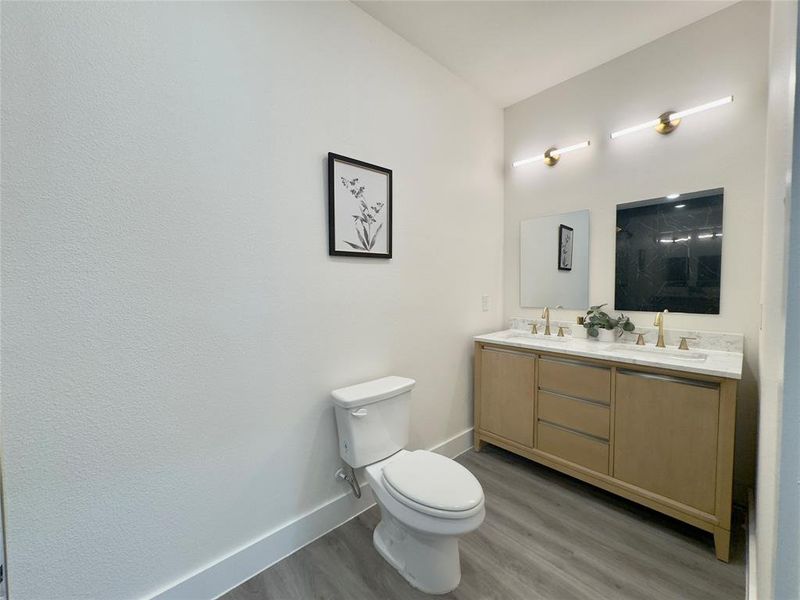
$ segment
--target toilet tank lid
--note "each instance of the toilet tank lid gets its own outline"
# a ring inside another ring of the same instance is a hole
[[[411,390],[415,385],[415,380],[408,378],[396,376],[388,376],[382,378],[334,390],[332,396],[335,404],[345,408],[352,408],[372,403],[390,398]]]

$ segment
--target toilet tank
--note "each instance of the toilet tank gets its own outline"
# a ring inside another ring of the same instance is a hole
[[[408,442],[410,409],[410,392],[416,382],[412,379],[395,376],[390,376],[332,391],[339,441],[339,447],[341,458],[355,469],[384,459],[404,448]]]

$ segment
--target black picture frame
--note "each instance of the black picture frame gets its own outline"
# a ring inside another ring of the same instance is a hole
[[[387,168],[335,153],[328,152],[328,212],[329,256],[392,259],[392,170]],[[343,198],[356,198],[360,200],[359,191],[367,195],[370,191],[347,186],[346,182],[341,186],[337,185],[345,179],[336,174],[336,163],[341,163],[360,169],[379,173],[387,177],[385,198],[365,198],[367,207],[366,211],[357,208],[361,215],[354,215],[352,208],[347,209],[348,217],[353,217],[355,234],[351,236],[354,241],[341,239],[337,241],[336,223],[337,219],[337,210],[344,207],[337,207],[337,194],[344,195]],[[380,231],[385,231],[386,245],[373,252],[369,242],[376,243]],[[378,230],[368,234],[370,225],[378,224]],[[381,212],[384,216],[384,221],[377,223]],[[353,249],[341,249],[344,244],[348,245]],[[359,232],[356,225],[364,225],[363,229]],[[366,219],[368,223],[362,223],[360,219]],[[355,248],[360,244],[363,249]]]
[[[571,271],[572,269],[573,250],[574,242],[574,229],[564,224],[559,224],[557,258],[557,266],[559,271]],[[566,231],[570,232],[568,240],[569,251],[568,254],[568,261],[563,261],[563,254],[565,247],[564,235]]]

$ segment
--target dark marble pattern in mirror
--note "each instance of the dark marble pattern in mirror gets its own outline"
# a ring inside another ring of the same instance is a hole
[[[660,198],[620,205],[617,209],[615,310],[660,311],[666,309],[672,312],[719,314],[722,241],[723,188]]]

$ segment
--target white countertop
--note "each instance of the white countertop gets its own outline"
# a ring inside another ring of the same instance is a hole
[[[717,350],[701,349],[679,350],[673,347],[661,349],[656,347],[651,343],[644,347],[626,342],[602,342],[592,339],[534,335],[515,328],[473,337],[476,341],[496,344],[505,346],[548,351],[577,356],[673,370],[734,379],[741,379],[743,360],[743,353]]]

